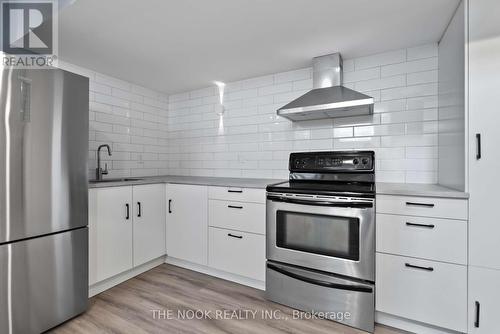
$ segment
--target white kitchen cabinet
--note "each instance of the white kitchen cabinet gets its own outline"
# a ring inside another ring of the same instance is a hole
[[[132,224],[133,220],[132,211],[132,187],[127,186],[125,187],[99,188],[89,190],[89,283],[90,285],[103,280],[130,269],[133,267],[133,251],[132,242],[133,228]]]
[[[376,251],[379,252],[453,263],[458,264],[467,265],[467,221],[463,220],[442,219],[425,217],[408,216],[385,214],[376,214]]]
[[[469,333],[478,334],[500,333],[500,325],[498,319],[500,312],[500,290],[498,287],[500,280],[500,271],[491,269],[473,267],[469,267],[469,319],[468,323],[469,327]]]
[[[245,202],[235,202],[219,200],[215,200],[209,199],[209,226],[224,228],[260,234],[265,234],[266,208],[265,204]]]
[[[500,269],[500,217],[497,210],[498,198],[496,191],[500,186],[500,179],[498,175],[500,168],[500,150],[497,146],[500,142],[499,120],[500,116],[500,95],[498,91],[500,84],[500,20],[500,0],[469,0],[469,7],[469,177],[470,207],[469,228],[469,265]],[[500,288],[496,284],[489,287],[498,292]]]
[[[377,213],[381,213],[402,215],[428,217],[466,220],[468,212],[467,209],[467,200],[463,199],[440,198],[430,197],[401,196],[385,195],[377,195],[376,200],[376,206]]]
[[[461,332],[467,332],[467,267],[465,266],[378,253],[376,257],[377,264],[376,269],[376,310],[401,317]]]
[[[174,184],[167,184],[167,219],[166,238],[167,256],[203,265],[207,265],[208,259],[208,209],[208,191],[206,186]]]
[[[165,198],[165,185],[161,184],[153,184],[149,185],[143,185],[133,186],[133,262],[135,267],[157,258],[165,254],[165,215],[166,211]]]
[[[209,265],[214,268],[238,275],[243,276],[262,281],[265,281],[265,236],[257,234],[211,227],[209,229]]]

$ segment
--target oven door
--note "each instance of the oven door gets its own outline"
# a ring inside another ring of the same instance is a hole
[[[267,238],[266,251],[267,259],[280,262],[357,278],[373,282],[375,274],[375,240],[374,199],[330,198],[311,196],[268,196],[267,203]]]

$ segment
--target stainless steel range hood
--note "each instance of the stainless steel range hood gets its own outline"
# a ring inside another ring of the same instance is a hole
[[[313,58],[313,89],[279,109],[276,113],[280,116],[285,117],[293,121],[307,120],[364,115],[372,114],[374,101],[372,97],[342,86],[342,59],[339,53]]]

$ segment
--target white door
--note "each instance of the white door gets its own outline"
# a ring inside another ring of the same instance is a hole
[[[208,224],[207,220],[208,214],[208,192],[206,186],[167,184],[167,227],[166,234],[167,256],[199,264],[206,265],[208,261],[207,238],[208,240]]]
[[[140,265],[157,258],[165,254],[165,215],[166,211],[165,200],[165,184],[152,184],[146,185],[133,186],[133,258],[134,266]]]
[[[499,129],[500,119],[500,19],[500,0],[470,0],[469,7],[469,155],[470,226],[469,231],[469,264],[486,267],[500,269],[500,253],[497,248],[500,243],[500,221],[497,209],[497,197],[494,191],[500,187],[500,179],[498,175],[500,168],[500,133]],[[478,139],[481,143],[481,153],[479,157]]]
[[[89,284],[93,284],[113,276],[130,269],[133,267],[132,255],[132,187],[128,186],[126,187],[115,187],[90,189],[89,194]]]
[[[498,287],[500,280],[500,271],[496,270],[473,267],[469,267],[469,328],[469,333],[480,334],[500,333],[500,326],[498,319],[500,312],[500,290]]]

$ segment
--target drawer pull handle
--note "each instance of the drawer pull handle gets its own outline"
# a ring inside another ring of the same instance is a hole
[[[475,301],[475,319],[474,326],[475,328],[479,328],[480,326],[480,303],[477,301]]]
[[[228,232],[228,236],[231,237],[239,239],[241,239],[244,237],[242,236],[236,235],[229,233]]]
[[[242,190],[233,190],[229,189],[228,192],[231,193],[241,193],[244,191]]]
[[[125,204],[126,210],[126,214],[125,219],[128,220],[129,220],[130,216],[130,207],[128,203]]]
[[[171,207],[172,201],[172,199],[169,199],[168,202],[168,212],[171,213],[172,213]]]
[[[409,206],[417,206],[433,208],[435,205],[431,203],[424,203],[410,202],[406,202],[406,205]]]
[[[141,202],[137,202],[138,206],[138,210],[137,217],[141,217],[142,215],[142,207]]]
[[[481,149],[481,135],[482,134],[478,133],[476,135],[476,142],[477,146],[476,153],[476,160],[480,160],[482,156]]]
[[[426,267],[414,265],[407,263],[405,263],[405,266],[409,268],[419,269],[432,272],[433,270],[434,272],[434,268],[432,267]]]
[[[241,209],[243,209],[243,206],[228,205],[228,208]]]
[[[416,223],[406,222],[406,224],[407,226],[418,227],[430,228],[431,229],[435,228],[435,225],[433,224],[420,224]]]

